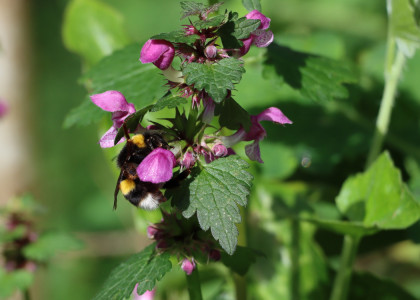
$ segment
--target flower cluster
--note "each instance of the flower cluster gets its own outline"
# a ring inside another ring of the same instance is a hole
[[[268,29],[271,20],[260,12],[254,9],[244,17],[249,20],[259,20],[259,26],[247,35],[249,36],[236,42],[239,48],[223,48],[217,42],[218,38],[224,37],[223,34],[229,26],[235,25],[232,19],[227,16],[220,20],[219,24],[213,24],[208,18],[208,14],[201,14],[199,22],[191,22],[190,25],[184,25],[184,30],[183,35],[190,38],[185,42],[184,39],[170,38],[171,41],[163,39],[149,39],[141,49],[140,58],[141,63],[152,63],[160,69],[161,69],[168,80],[168,85],[172,88],[177,88],[181,97],[192,97],[192,107],[199,107],[202,100],[206,113],[210,115],[214,108],[213,100],[205,90],[198,90],[193,86],[186,84],[182,69],[190,63],[209,64],[217,63],[224,59],[232,57],[238,58],[247,54],[252,44],[258,47],[267,47],[273,42],[273,33]],[[181,61],[181,70],[176,70],[172,67],[172,63],[175,57],[179,57]],[[206,21],[212,24],[212,26],[202,26]]]
[[[209,260],[214,261],[218,261],[221,259],[221,255],[220,251],[217,247],[215,241],[208,232],[203,232],[197,225],[197,224],[191,221],[187,224],[181,223],[180,217],[175,214],[164,213],[161,222],[151,225],[147,229],[147,234],[149,238],[156,241],[156,248],[160,251],[170,252],[178,256],[181,262],[181,267],[188,276],[192,273],[196,266],[197,261],[208,262]]]
[[[269,29],[270,19],[256,9],[239,19],[236,13],[230,13],[210,18],[209,14],[217,9],[217,5],[192,14],[198,14],[199,21],[192,21],[181,30],[156,36],[145,43],[140,52],[140,62],[145,63],[152,63],[162,71],[168,82],[168,94],[172,95],[172,91],[176,90],[179,97],[191,98],[191,108],[188,115],[184,112],[180,113],[176,107],[176,117],[164,119],[172,124],[171,127],[154,121],[152,127],[170,138],[168,150],[159,148],[147,155],[137,168],[138,177],[143,182],[158,184],[169,181],[172,177],[173,168],[179,166],[181,171],[191,169],[200,161],[210,163],[216,159],[235,154],[232,147],[241,142],[253,142],[245,146],[245,152],[249,159],[263,163],[259,144],[267,134],[260,122],[269,121],[279,124],[289,124],[293,123],[278,108],[272,107],[266,109],[258,115],[247,115],[234,126],[226,128],[237,130],[233,134],[225,133],[224,126],[214,126],[215,115],[222,117],[225,101],[235,102],[232,97],[232,87],[224,90],[226,96],[215,101],[207,87],[198,89],[197,84],[189,82],[186,70],[193,63],[195,67],[219,65],[224,61],[234,61],[239,69],[244,62],[239,59],[248,52],[251,46],[266,47],[273,41],[273,34]],[[127,102],[123,94],[117,91],[109,91],[91,96],[92,102],[103,110],[111,112],[112,126],[102,137],[99,142],[102,148],[114,146],[117,134],[129,116],[137,113],[134,104]],[[125,128],[126,138],[130,133],[143,132],[148,129],[138,124]],[[176,70],[173,64],[175,58],[179,58],[180,63]],[[234,117],[229,114],[224,120]],[[236,28],[241,28],[241,32],[235,32]],[[217,74],[223,79],[224,73]],[[192,16],[189,11],[186,16]],[[121,138],[118,143],[125,139]]]
[[[16,233],[16,237],[12,239],[3,245],[3,256],[5,260],[5,269],[8,271],[13,271],[19,269],[24,269],[30,271],[35,271],[37,265],[35,261],[29,259],[24,255],[23,251],[24,247],[28,246],[36,241],[38,237],[37,233],[31,229],[31,223],[23,218],[20,214],[16,213],[12,213],[8,218],[6,222],[6,232],[11,233],[16,232]],[[17,234],[19,232],[23,234]]]

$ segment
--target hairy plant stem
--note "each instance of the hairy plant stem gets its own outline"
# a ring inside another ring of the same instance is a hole
[[[357,237],[349,235],[345,235],[343,247],[340,262],[340,267],[334,283],[333,289],[331,295],[330,300],[343,300],[347,299],[351,278],[353,265],[357,252],[359,241],[360,243],[360,237]]]
[[[395,42],[392,38],[392,43],[388,44],[388,48],[386,61],[385,80],[385,87],[376,123],[375,133],[366,164],[366,168],[372,164],[378,156],[382,148],[384,139],[387,133],[391,116],[392,110],[394,104],[398,82],[405,63],[405,55],[399,50],[395,56]]]
[[[300,224],[299,220],[295,219],[291,219],[291,238],[290,253],[291,263],[290,286],[290,290],[291,300],[300,300],[300,268],[299,264],[300,250]]]
[[[375,131],[365,168],[366,169],[374,162],[379,155],[383,145],[384,139],[388,131],[392,110],[394,103],[399,79],[406,60],[404,54],[400,51],[396,49],[395,39],[389,34],[387,44],[387,53],[385,63],[385,86],[376,123]],[[358,247],[361,238],[345,234],[340,264],[331,295],[330,300],[346,300],[348,296],[348,292],[351,280],[352,270]]]
[[[192,273],[190,275],[186,275],[187,283],[187,287],[189,295],[190,300],[201,300],[203,299],[201,290],[201,286],[199,277],[198,266],[196,266]]]

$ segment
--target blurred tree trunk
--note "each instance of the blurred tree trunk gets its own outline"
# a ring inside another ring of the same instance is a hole
[[[0,206],[4,205],[11,198],[24,192],[28,187],[32,172],[30,156],[31,140],[31,126],[28,118],[32,101],[30,90],[31,62],[32,55],[29,23],[30,9],[30,0],[0,0],[0,97],[9,107],[8,113],[0,119]]]

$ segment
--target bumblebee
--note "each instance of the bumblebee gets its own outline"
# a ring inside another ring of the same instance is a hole
[[[158,133],[150,132],[146,131],[145,133],[135,135],[130,138],[127,131],[126,134],[127,142],[117,157],[117,165],[121,170],[116,186],[114,196],[114,204],[113,208],[117,209],[117,197],[120,190],[126,199],[135,206],[148,210],[152,210],[157,208],[159,204],[167,200],[159,189],[164,185],[141,181],[138,176],[136,170],[138,166],[148,154],[158,147],[168,150],[170,147],[163,137]]]

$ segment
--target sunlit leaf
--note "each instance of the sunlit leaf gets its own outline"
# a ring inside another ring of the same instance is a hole
[[[91,65],[95,64],[102,58],[110,54],[115,50],[120,48],[128,44],[129,40],[124,30],[122,17],[113,8],[106,4],[96,0],[73,0],[68,5],[65,14],[63,29],[63,36],[64,42],[67,48],[83,57],[86,62]]]
[[[171,270],[172,266],[169,253],[158,254],[155,249],[157,245],[153,244],[145,248],[139,253],[132,256],[113,270],[101,289],[99,293],[95,296],[94,300],[114,300],[128,298],[131,296],[136,284],[138,284],[137,293],[141,295],[148,290],[152,290],[154,287],[157,281],[161,280],[166,273]]]

